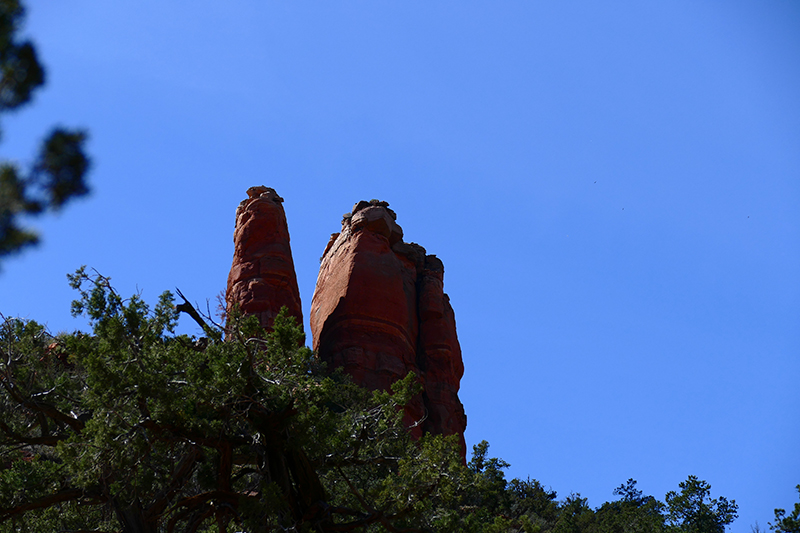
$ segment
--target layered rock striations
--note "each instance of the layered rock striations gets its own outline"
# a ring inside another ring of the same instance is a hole
[[[463,435],[466,425],[466,415],[457,394],[464,369],[456,331],[454,314],[443,288],[444,267],[441,261],[417,244],[403,242],[403,233],[387,203],[374,200],[370,202],[360,201],[343,219],[341,232],[332,236],[323,255],[310,315],[313,348],[333,367],[342,367],[360,385],[374,389],[386,389],[413,370],[423,384],[423,393],[406,408],[406,419],[414,436],[418,436],[425,432],[460,436],[463,457],[466,453]]]
[[[270,328],[275,317],[283,306],[302,324],[302,308],[290,245],[290,239],[284,210],[282,205],[283,199],[271,188],[260,186],[247,189],[248,198],[241,202],[237,209],[234,236],[234,257],[227,284],[226,301],[229,314],[237,304],[241,312],[247,315],[256,315],[265,328]]]

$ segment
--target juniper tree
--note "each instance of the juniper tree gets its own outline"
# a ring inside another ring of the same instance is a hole
[[[722,533],[736,516],[736,503],[723,498],[709,499],[710,486],[692,475],[666,496],[666,504],[641,493],[632,479],[613,491],[620,498],[594,509],[577,493],[562,500],[536,480],[505,480],[506,461],[489,457],[485,440],[474,447],[472,460],[464,466],[455,439],[429,435],[415,442],[404,425],[403,407],[420,389],[412,373],[388,391],[368,391],[353,384],[344,374],[329,371],[302,342],[302,329],[283,312],[268,333],[254,317],[229,316],[224,327],[204,317],[186,300],[177,306],[171,293],[164,293],[152,309],[138,294],[124,300],[104,276],[81,269],[69,278],[79,295],[71,311],[87,317],[92,331],[52,334],[37,322],[8,317],[0,323],[0,533],[49,531],[145,533],[213,531],[296,531],[325,532],[362,531],[466,533]],[[174,334],[179,312],[183,310],[202,326],[203,338]],[[795,514],[776,516],[775,530],[793,531]]]
[[[207,323],[205,339],[173,334],[178,314],[171,295],[165,292],[152,310],[138,295],[124,300],[113,290],[107,278],[80,270],[70,280],[80,294],[72,310],[89,318],[93,332],[51,335],[38,323],[8,318],[0,329],[0,464],[0,531],[82,530],[136,532],[228,530],[271,531],[425,530],[431,528],[437,513],[432,506],[446,502],[464,471],[453,440],[430,436],[414,443],[402,423],[402,406],[417,390],[413,374],[396,384],[391,392],[370,392],[351,384],[345,375],[326,372],[309,349],[300,345],[301,329],[282,313],[269,334],[252,318],[233,317],[225,330]]]

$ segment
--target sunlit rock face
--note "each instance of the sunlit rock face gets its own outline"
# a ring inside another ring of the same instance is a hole
[[[310,316],[313,347],[332,368],[341,368],[352,376],[356,383],[372,389],[389,389],[392,383],[413,371],[421,380],[423,391],[406,409],[406,422],[415,437],[421,436],[423,432],[460,436],[462,456],[467,454],[463,435],[466,425],[466,415],[457,394],[464,368],[456,331],[454,314],[443,288],[444,267],[441,261],[418,244],[402,242],[403,232],[387,202],[374,201],[356,203],[351,212],[344,215],[341,233],[333,234],[323,254]]]
[[[405,421],[414,437],[429,433],[460,436],[462,457],[466,456],[464,437],[466,416],[458,395],[463,366],[453,310],[443,289],[444,268],[442,262],[417,244],[403,242],[403,232],[387,202],[359,202],[344,216],[341,232],[333,235],[323,254],[310,316],[314,348],[331,368],[342,368],[356,383],[371,389],[386,389],[413,370],[424,389],[406,408]],[[261,186],[248,189],[248,198],[237,207],[234,237],[235,250],[226,293],[228,313],[237,305],[243,314],[257,316],[264,327],[269,328],[283,305],[302,323],[302,309],[292,256],[283,200],[273,189]]]
[[[271,188],[261,186],[248,189],[248,198],[241,202],[237,209],[234,236],[234,257],[228,279],[226,295],[227,311],[231,312],[235,304],[243,314],[257,316],[264,328],[270,328],[281,307],[286,306],[290,315],[295,317],[302,325],[302,308],[291,250],[289,233],[281,197]]]

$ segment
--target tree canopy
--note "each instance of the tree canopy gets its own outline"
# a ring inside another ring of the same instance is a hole
[[[800,533],[800,502],[794,504],[793,511],[787,516],[786,512],[783,508],[775,509],[774,513],[775,517],[775,521],[770,524],[770,528],[777,533]],[[800,494],[800,484],[796,486],[796,488]]]
[[[89,166],[89,160],[84,151],[84,146],[87,136],[85,132],[69,130],[57,127],[47,135],[33,164],[27,169],[22,169],[17,165],[7,162],[0,163],[0,260],[38,242],[39,238],[35,231],[22,226],[21,219],[26,216],[36,216],[48,211],[57,211],[73,198],[87,194],[89,189],[85,179]],[[0,0],[0,113],[15,111],[31,101],[35,91],[45,83],[45,72],[30,41],[20,40],[18,35],[24,18],[24,9],[18,0]]]
[[[152,311],[137,295],[124,301],[111,287],[107,278],[80,270],[70,280],[81,295],[72,312],[86,314],[93,326],[93,334],[49,335],[39,324],[12,319],[4,323],[0,336],[3,346],[2,379],[2,472],[0,476],[0,521],[12,529],[40,530],[55,519],[64,528],[74,530],[119,530],[129,532],[226,530],[232,524],[247,531],[286,530],[349,531],[379,523],[391,531],[432,525],[431,505],[450,494],[462,468],[451,442],[437,436],[413,443],[401,423],[403,403],[415,392],[413,375],[398,383],[392,392],[369,392],[350,384],[343,375],[322,372],[310,349],[301,346],[302,330],[282,314],[268,335],[254,319],[232,319],[227,331],[206,324],[207,337],[197,339],[172,334],[178,315],[170,294],[165,293]]]
[[[505,479],[506,462],[489,456],[486,441],[475,446],[471,460],[463,465],[454,439],[428,435],[414,442],[403,424],[403,405],[420,391],[413,373],[395,384],[392,391],[368,391],[354,385],[344,374],[329,371],[302,342],[303,333],[293,319],[281,313],[268,333],[251,317],[231,316],[224,327],[205,317],[186,301],[176,306],[172,294],[164,293],[152,308],[137,295],[123,300],[104,276],[80,268],[69,280],[79,294],[71,311],[88,317],[93,331],[52,334],[37,322],[6,318],[0,328],[0,531],[94,531],[134,533],[216,531],[381,531],[609,533],[662,532],[720,533],[736,518],[737,505],[723,497],[710,499],[710,486],[692,475],[662,502],[641,492],[632,478],[613,491],[618,498],[593,510],[578,493],[562,498],[536,480]],[[200,338],[174,334],[179,312],[185,311],[201,324],[206,335]],[[780,515],[780,531],[791,531],[793,516]]]

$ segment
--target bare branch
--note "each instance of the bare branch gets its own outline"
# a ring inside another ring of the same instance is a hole
[[[176,289],[177,294],[184,300],[184,302],[176,306],[176,310],[187,314],[198,324],[207,335],[213,335],[214,331],[203,319],[200,314],[177,287]]]

